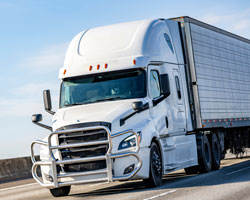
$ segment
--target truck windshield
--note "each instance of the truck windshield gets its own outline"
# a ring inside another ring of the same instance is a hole
[[[146,96],[146,74],[144,70],[140,69],[131,70],[112,72],[100,74],[96,74],[90,75],[74,78],[68,78],[64,79],[61,85],[60,108],[70,106],[92,103],[106,101],[137,98],[142,98]]]

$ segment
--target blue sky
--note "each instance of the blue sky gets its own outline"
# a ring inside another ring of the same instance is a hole
[[[74,0],[70,1],[62,0],[56,0],[52,1],[46,0],[0,0],[0,84],[0,134],[1,138],[0,143],[0,159],[24,156],[30,155],[30,144],[33,140],[44,138],[49,132],[31,123],[31,115],[35,113],[42,113],[44,117],[44,123],[50,124],[51,116],[43,110],[42,91],[45,89],[51,89],[54,109],[57,110],[60,82],[58,79],[58,73],[59,69],[63,64],[65,51],[70,40],[80,31],[94,27],[122,22],[144,19],[157,18],[168,18],[186,15],[214,25],[234,33],[250,39],[250,0],[235,1],[231,0],[190,1],[150,0]]]

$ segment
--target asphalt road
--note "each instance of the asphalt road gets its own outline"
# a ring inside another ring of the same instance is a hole
[[[220,170],[209,172],[211,173],[189,176],[185,175],[183,170],[164,176],[164,183],[161,187],[150,189],[145,188],[142,181],[116,182],[112,183],[104,183],[84,185],[72,186],[70,196],[58,198],[57,199],[69,200],[87,199],[90,200],[94,199],[109,200],[113,199],[120,200],[149,200],[153,199],[158,200],[168,199],[175,200],[250,200],[250,156],[242,159],[226,159],[222,161],[222,165]],[[19,199],[24,200],[56,199],[57,198],[52,197],[47,189],[43,188],[31,179],[29,180],[19,181],[1,184],[0,185],[0,200],[15,200]]]

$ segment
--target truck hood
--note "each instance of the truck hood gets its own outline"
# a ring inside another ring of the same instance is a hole
[[[106,102],[102,102],[90,104],[76,106],[65,108],[59,109],[55,115],[54,116],[52,124],[53,126],[53,130],[55,130],[63,126],[80,123],[91,122],[95,122],[100,121],[113,123],[116,120],[118,120],[125,116],[128,113],[132,112],[132,103],[138,100],[136,99],[130,99],[128,100],[110,101]]]

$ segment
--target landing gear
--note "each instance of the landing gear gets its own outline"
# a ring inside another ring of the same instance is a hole
[[[144,179],[143,181],[147,188],[148,187],[156,187],[162,185],[162,160],[161,156],[160,151],[157,145],[153,142],[151,146],[150,153],[150,172],[149,177],[148,179]]]
[[[50,194],[51,192],[52,196],[57,197],[67,196],[69,194],[71,187],[72,186],[66,186],[58,188],[50,189]]]

